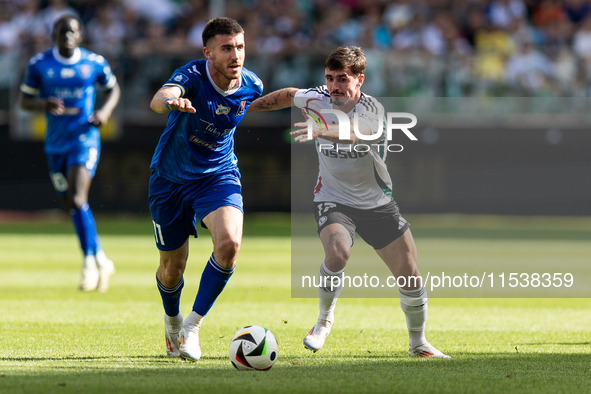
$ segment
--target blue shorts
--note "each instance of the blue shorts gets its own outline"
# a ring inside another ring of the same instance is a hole
[[[51,180],[56,191],[60,194],[65,194],[68,189],[68,183],[67,179],[68,173],[68,169],[78,165],[82,165],[86,167],[91,178],[94,178],[100,155],[100,142],[94,146],[75,146],[66,153],[62,154],[47,154],[48,167]]]
[[[182,246],[190,235],[197,237],[196,225],[198,218],[202,227],[206,228],[202,220],[209,213],[223,206],[233,206],[244,212],[238,171],[220,174],[215,174],[206,178],[184,184],[177,184],[159,176],[152,170],[149,186],[149,205],[153,223],[157,249],[164,251],[175,250]]]

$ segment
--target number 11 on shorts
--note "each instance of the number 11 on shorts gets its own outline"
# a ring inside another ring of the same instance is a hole
[[[161,227],[160,225],[153,221],[152,220],[153,223],[155,236],[156,242],[163,246],[165,245],[162,234]]]

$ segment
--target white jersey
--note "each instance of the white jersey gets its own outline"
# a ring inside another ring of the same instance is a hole
[[[360,209],[372,209],[386,204],[392,201],[392,183],[385,163],[387,150],[386,131],[382,128],[382,136],[376,140],[360,140],[353,144],[338,144],[319,137],[315,138],[315,146],[319,159],[319,172],[317,184],[314,190],[314,202],[333,202]],[[370,127],[373,133],[377,133],[381,121],[383,128],[384,116],[384,108],[375,98],[361,93],[358,103],[347,115],[351,120],[357,112],[359,124],[364,123]],[[298,90],[294,98],[294,104],[319,118],[321,109],[333,109],[330,96],[327,87],[323,85],[315,88]],[[337,116],[333,114],[321,114],[326,124],[338,124]]]

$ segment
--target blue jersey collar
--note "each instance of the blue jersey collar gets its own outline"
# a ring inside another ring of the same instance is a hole
[[[209,64],[209,60],[208,59],[205,65],[207,76],[211,84],[218,93],[225,97],[230,95],[236,92],[241,86],[242,72],[239,79],[238,80],[238,85],[234,88],[230,90],[226,91],[225,91],[218,87],[211,77],[208,65]]]
[[[81,51],[79,47],[75,48],[73,55],[71,57],[67,58],[59,54],[59,51],[57,47],[53,47],[53,55],[56,60],[61,63],[67,65],[71,65],[75,64],[80,61],[81,55]]]

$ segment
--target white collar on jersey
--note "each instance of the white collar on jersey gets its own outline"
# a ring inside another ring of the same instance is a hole
[[[81,56],[81,51],[79,47],[75,48],[73,55],[71,57],[67,58],[59,54],[59,51],[57,47],[53,47],[53,55],[56,60],[61,63],[67,65],[71,65],[75,64],[80,60]]]
[[[238,79],[238,85],[234,88],[230,90],[226,91],[225,91],[218,87],[211,77],[208,65],[209,65],[209,60],[207,60],[206,65],[206,72],[209,80],[212,85],[216,91],[225,97],[230,95],[236,92],[241,86],[241,75]]]

